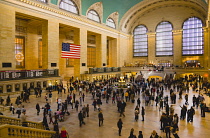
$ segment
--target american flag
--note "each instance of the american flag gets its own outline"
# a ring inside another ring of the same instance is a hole
[[[76,59],[80,59],[80,47],[82,46],[68,43],[62,43],[62,45],[61,58],[69,58]]]

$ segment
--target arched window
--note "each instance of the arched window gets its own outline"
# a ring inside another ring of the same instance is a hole
[[[134,29],[133,44],[133,56],[136,57],[141,57],[148,56],[148,37],[146,33],[147,33],[147,29],[144,25],[140,25],[138,26]]]
[[[69,0],[61,0],[60,4],[60,8],[68,11],[76,14],[79,14],[78,9],[76,5],[73,1]]]
[[[47,3],[47,0],[35,0],[37,1],[44,2],[42,3]]]
[[[87,18],[100,23],[100,19],[99,16],[97,12],[93,10],[89,10],[87,14]]]
[[[158,24],[158,25],[156,29],[156,56],[172,56],[173,54],[173,42],[172,27],[171,23],[165,21]]]
[[[116,26],[114,20],[112,18],[108,18],[106,22],[107,27],[108,26],[116,29]]]
[[[186,20],[183,25],[183,30],[182,47],[182,55],[202,55],[204,53],[203,40],[203,25],[201,20],[196,17],[191,17]]]

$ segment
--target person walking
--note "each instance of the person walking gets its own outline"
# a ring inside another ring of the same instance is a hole
[[[138,138],[143,138],[143,136],[142,131],[139,131],[139,133]]]
[[[84,119],[82,111],[81,111],[78,113],[78,117],[80,126],[81,127],[83,123],[85,125]]]
[[[89,104],[87,104],[86,109],[86,114],[88,118],[89,116]]]
[[[21,113],[21,109],[19,105],[18,106],[16,110],[16,114],[18,114],[18,118],[20,118]]]
[[[22,126],[27,127],[28,125],[26,121],[27,116],[25,111],[23,112],[22,113],[22,114],[20,118],[22,123]]]
[[[121,136],[121,132],[123,125],[122,127],[123,123],[122,120],[120,119],[122,118],[120,118],[117,123],[118,128],[119,130],[118,129],[119,135],[120,136]]]
[[[135,114],[134,112],[135,116],[135,121],[138,121],[139,115],[139,110],[135,110]]]
[[[139,97],[137,100],[137,104],[139,108],[140,106],[140,104],[141,102]]]
[[[99,128],[102,124],[103,126],[103,121],[104,119],[102,111],[99,111],[98,117],[99,121]]]
[[[38,102],[36,105],[37,115],[39,115],[40,111],[40,107]]]
[[[186,94],[185,97],[185,105],[189,105],[188,100],[188,94]]]
[[[62,127],[60,135],[60,138],[67,138],[68,137],[68,133],[65,128],[66,127]]]
[[[143,106],[142,107],[141,113],[142,117],[142,121],[144,121],[145,110]]]

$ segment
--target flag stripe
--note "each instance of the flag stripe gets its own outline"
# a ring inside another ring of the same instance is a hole
[[[82,46],[73,44],[66,43],[62,43],[62,45],[61,58],[67,58],[80,59],[80,47]],[[69,49],[68,47],[69,45]]]

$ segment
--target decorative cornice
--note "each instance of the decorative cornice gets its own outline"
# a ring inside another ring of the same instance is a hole
[[[181,34],[183,30],[172,30],[173,34],[174,35]]]
[[[51,8],[49,4],[42,3],[34,1],[26,0],[17,0],[15,1],[19,1],[32,6],[45,10],[49,12],[55,13],[56,14],[60,14],[58,15],[63,16],[74,19],[78,21],[80,22],[78,23],[84,24],[82,25],[87,24],[92,25],[92,27],[96,27],[98,28],[99,26],[100,30],[102,30],[111,31],[113,34],[128,37],[129,35],[123,32],[121,32],[115,29],[113,29],[102,24],[94,22],[95,21],[88,20],[82,16],[76,15],[72,13],[64,11],[65,10]],[[9,2],[14,4],[18,4],[18,3],[11,0],[5,0],[3,1]],[[21,6],[23,6],[22,4]],[[27,8],[29,8],[28,6]]]
[[[203,27],[204,32],[208,32],[209,28],[207,27]]]

